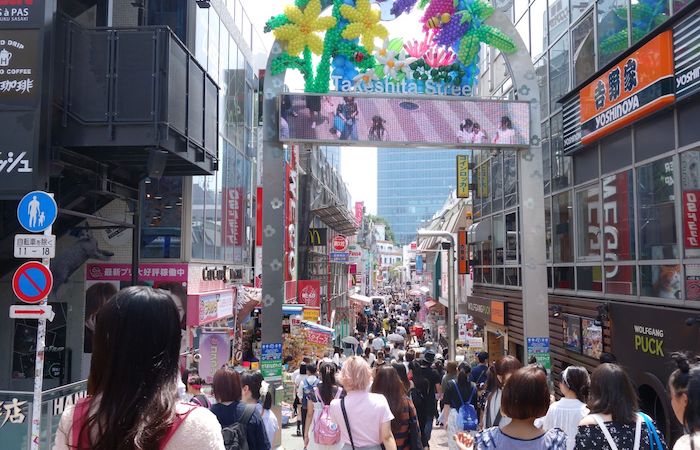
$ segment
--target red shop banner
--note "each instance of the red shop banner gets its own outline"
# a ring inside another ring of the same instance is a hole
[[[684,227],[684,233],[685,249],[696,249],[700,248],[700,232],[698,224],[699,220],[700,202],[700,190],[688,190],[683,192],[683,205]]]
[[[330,335],[327,333],[310,329],[306,329],[306,335],[307,341],[311,343],[325,346],[329,343],[329,339]]]
[[[305,305],[308,308],[320,308],[320,280],[298,280],[298,302]]]

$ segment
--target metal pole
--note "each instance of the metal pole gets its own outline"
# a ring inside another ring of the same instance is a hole
[[[36,351],[33,398],[32,411],[32,435],[30,445],[31,450],[40,450],[41,428],[41,414],[43,381],[43,374],[45,350],[46,322],[46,318],[38,318]],[[52,236],[52,225],[44,231],[43,235],[48,238]],[[42,258],[42,264],[48,269],[50,269],[50,258]],[[47,298],[45,298],[38,304],[43,305],[47,305]]]
[[[144,190],[143,188],[145,184],[143,179],[138,182],[138,189],[137,198],[134,204],[133,226],[132,237],[132,252],[131,269],[132,273],[131,278],[131,286],[137,286],[139,279],[140,251],[141,231],[140,211],[141,207],[142,195]]]

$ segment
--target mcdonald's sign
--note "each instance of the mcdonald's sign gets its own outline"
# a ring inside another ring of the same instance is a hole
[[[327,228],[309,228],[307,235],[307,242],[309,246],[327,246]]]

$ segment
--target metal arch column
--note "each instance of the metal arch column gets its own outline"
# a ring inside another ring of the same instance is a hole
[[[520,210],[520,244],[521,252],[524,337],[549,337],[549,322],[545,252],[544,199],[540,126],[540,97],[534,67],[522,39],[512,23],[501,10],[496,10],[486,23],[496,27],[513,39],[519,50],[513,55],[504,54],[507,66],[517,93],[518,100],[530,101],[530,148],[518,151]],[[278,95],[284,91],[285,74],[272,75],[271,62],[282,50],[280,43],[275,41],[268,59],[263,95],[263,155],[262,159],[263,175],[263,221],[262,296],[263,308],[262,343],[279,343],[282,339],[282,308],[284,296],[284,191],[286,183],[284,179],[284,147],[279,141],[278,119],[279,115]],[[322,10],[332,5],[332,0],[322,0]]]

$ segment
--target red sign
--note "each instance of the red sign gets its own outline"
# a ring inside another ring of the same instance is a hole
[[[285,171],[287,183],[285,205],[285,280],[289,281],[297,279],[296,278],[297,221],[297,172],[294,165],[285,164]]]
[[[320,308],[320,280],[298,280],[298,303],[303,304],[308,308]]]
[[[469,273],[468,266],[467,236],[467,230],[460,230],[458,233],[458,274],[465,275]]]
[[[357,224],[360,225],[362,222],[363,218],[364,206],[364,202],[356,202],[355,205],[355,219]]]
[[[298,303],[297,298],[297,281],[285,281],[285,292],[284,303],[289,304],[294,304]]]
[[[685,248],[700,248],[700,232],[698,224],[699,224],[700,204],[700,190],[683,191],[684,234],[685,244]]]
[[[243,188],[239,187],[233,188],[223,188],[223,198],[222,237],[225,245],[232,246],[241,246],[243,241],[243,222],[245,202],[243,200]]]
[[[334,251],[338,252],[342,252],[346,250],[347,250],[349,243],[348,238],[343,235],[339,235],[335,236],[332,243],[333,249]]]
[[[410,250],[412,251],[416,251],[417,249],[417,242],[414,241],[410,243]]]
[[[53,284],[53,276],[49,269],[41,263],[35,261],[31,261],[21,265],[16,271],[13,276],[12,283],[14,293],[20,300],[26,303],[38,303],[45,299],[51,291]]]
[[[256,247],[262,247],[263,233],[263,223],[262,219],[263,203],[263,187],[257,187],[256,196]]]
[[[311,343],[320,345],[324,345],[324,346],[328,344],[330,335],[327,333],[310,329],[306,329],[306,333],[307,341]]]

